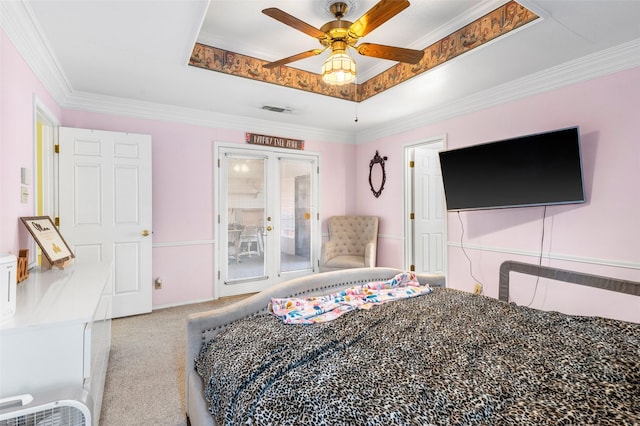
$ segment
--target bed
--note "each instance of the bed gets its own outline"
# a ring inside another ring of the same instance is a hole
[[[640,424],[640,324],[595,317],[582,317],[530,309],[507,302],[510,272],[525,273],[640,296],[639,283],[514,262],[505,262],[500,269],[499,300],[446,288],[443,276],[421,274],[416,277],[426,294],[347,312],[329,321],[310,324],[286,324],[270,311],[272,298],[303,298],[339,293],[344,290],[394,278],[403,272],[392,268],[367,268],[318,274],[285,282],[227,307],[188,317],[186,369],[186,410],[191,425],[283,424],[298,425],[419,425],[436,424],[481,425],[508,424]]]

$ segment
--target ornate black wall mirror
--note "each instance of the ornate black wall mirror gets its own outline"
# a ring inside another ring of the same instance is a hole
[[[369,169],[369,182],[371,190],[376,198],[378,198],[384,189],[384,185],[386,181],[385,162],[388,157],[381,157],[376,149],[376,152],[373,158],[370,162]]]

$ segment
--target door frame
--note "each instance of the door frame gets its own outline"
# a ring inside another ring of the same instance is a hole
[[[37,216],[43,215],[55,218],[58,214],[58,164],[54,146],[58,144],[58,129],[60,125],[58,120],[41,99],[34,95],[33,100],[33,133],[34,137],[33,146],[33,168],[31,172],[33,213]],[[39,249],[34,240],[31,245],[29,264],[29,269],[39,265]],[[38,124],[48,127],[49,131],[41,133],[40,145],[38,139]]]
[[[222,204],[221,199],[223,195],[221,189],[222,182],[221,177],[221,161],[220,150],[225,149],[243,151],[248,154],[263,155],[300,155],[313,157],[317,168],[316,172],[317,176],[316,182],[311,185],[313,191],[316,195],[315,212],[312,212],[312,226],[311,233],[313,243],[312,247],[311,270],[307,272],[292,271],[281,273],[277,270],[271,285],[282,281],[317,272],[322,242],[320,214],[321,209],[320,184],[319,172],[321,164],[321,157],[320,152],[285,149],[255,145],[224,142],[213,142],[213,166],[215,170],[213,174],[213,196],[214,204],[212,221],[213,221],[215,248],[214,252],[213,273],[215,284],[214,299],[228,295],[222,289],[224,282],[221,265],[227,261],[225,248],[226,238],[222,236],[221,225],[226,222],[220,219],[223,213],[221,208]],[[269,268],[279,269],[280,263],[279,256],[274,256],[272,263],[266,266],[269,273]],[[280,191],[278,186],[274,192],[273,196],[279,199]],[[279,221],[281,215],[277,211],[273,216],[275,221]],[[242,287],[243,284],[236,284]],[[277,247],[281,247],[278,242]]]
[[[414,171],[410,164],[412,160],[415,149],[422,148],[429,148],[441,150],[447,150],[447,134],[439,136],[434,136],[419,142],[410,143],[403,146],[404,190],[404,235],[406,236],[404,247],[404,257],[403,261],[405,270],[410,270],[412,265],[415,265],[415,226],[414,221],[411,217],[411,212],[418,216],[415,211],[415,194]],[[443,202],[444,210],[443,214],[444,218],[443,234],[444,236],[443,259],[444,271],[445,279],[448,275],[448,215],[446,210],[446,206]],[[435,146],[442,143],[441,149]]]

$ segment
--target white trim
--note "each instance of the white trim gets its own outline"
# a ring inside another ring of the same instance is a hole
[[[550,260],[556,260],[587,264],[620,268],[640,270],[640,263],[608,259],[586,257],[556,253],[543,253],[542,258]],[[449,241],[447,247],[455,247],[473,250],[500,253],[540,258],[540,252],[529,250],[520,250],[502,247],[477,245],[464,243],[462,246],[459,242],[453,242]]]
[[[154,311],[169,308],[184,306],[188,305],[201,303],[212,302],[218,299],[219,298],[206,298],[202,299],[198,299],[187,301],[180,302],[176,303],[172,303],[159,305],[155,305],[152,307],[152,311]]]
[[[199,35],[202,31],[202,27],[206,19],[207,13],[211,3],[211,0],[201,1],[200,7],[200,11],[198,15],[201,17],[197,24],[192,27],[191,39],[189,43],[185,43],[183,55],[183,62],[186,67],[190,60],[193,52],[193,47],[196,43]]]
[[[43,205],[43,209],[42,214],[52,217],[56,217],[58,212],[57,199],[58,175],[57,158],[54,153],[54,147],[57,143],[57,130],[60,124],[58,119],[38,96],[34,93],[32,98],[33,108],[32,124],[33,130],[33,159],[32,163],[31,188],[33,214],[38,214],[38,200],[42,195]],[[32,258],[29,264],[29,268],[35,267],[37,263],[40,252],[34,240],[31,244]],[[42,150],[41,154],[42,164],[39,165],[37,159],[38,157],[37,141],[38,137],[38,123],[42,124]],[[37,179],[38,165],[43,173],[42,180],[42,187],[40,187]]]
[[[640,38],[622,44],[515,80],[504,84],[499,85],[455,101],[440,105],[436,108],[425,110],[407,117],[395,123],[386,123],[358,133],[355,140],[358,144],[422,127],[512,101],[524,98],[613,73],[640,66]]]
[[[30,7],[26,1],[0,1],[0,25],[28,65],[59,105],[72,93],[72,89],[59,66],[59,62],[47,42]]]
[[[152,245],[153,248],[174,247],[192,246],[203,245],[215,245],[217,241],[213,240],[193,240],[189,241],[184,241],[162,242],[154,242]]]
[[[70,86],[55,57],[48,45],[27,2],[23,1],[0,1],[0,24],[31,69],[62,108],[105,113],[157,120],[164,120],[196,125],[234,129],[263,133],[277,132],[295,134],[302,138],[324,140],[346,143],[363,143],[391,135],[397,134],[508,102],[635,67],[640,66],[640,39],[633,40],[486,90],[456,101],[417,113],[395,123],[387,123],[354,133],[300,126],[184,108],[176,106],[130,100],[74,91]],[[528,0],[526,5],[543,19],[549,17],[547,13]],[[501,1],[493,0],[485,2],[499,5]]]
[[[174,105],[128,99],[105,95],[82,92],[75,92],[66,97],[65,101],[60,103],[62,108],[155,120],[160,120],[216,128],[225,128],[245,132],[286,135],[290,134],[303,139],[326,139],[334,142],[353,143],[355,138],[350,134],[343,132],[259,119],[182,107]]]

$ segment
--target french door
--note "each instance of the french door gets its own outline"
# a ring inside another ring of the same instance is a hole
[[[239,147],[235,145],[218,144],[216,148],[217,164],[216,179],[218,183],[216,201],[217,211],[216,232],[218,248],[217,253],[217,297],[261,291],[278,282],[313,273],[317,270],[320,242],[319,201],[318,188],[319,159],[318,154],[275,150],[262,147]]]

